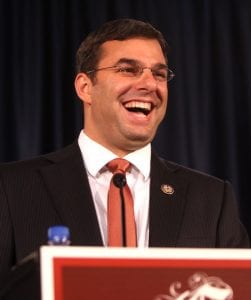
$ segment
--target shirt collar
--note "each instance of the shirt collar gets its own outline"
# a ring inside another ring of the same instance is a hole
[[[98,176],[100,171],[108,162],[117,157],[114,153],[107,149],[90,138],[85,134],[83,130],[81,130],[78,140],[78,142],[81,152],[87,171],[90,175],[94,177]],[[130,153],[123,158],[128,160],[136,169],[143,174],[145,180],[147,180],[150,174],[151,147],[151,144],[147,144],[147,145],[140,149]]]

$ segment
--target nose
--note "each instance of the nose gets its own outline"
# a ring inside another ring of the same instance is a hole
[[[157,88],[157,81],[154,77],[152,73],[152,72],[151,68],[146,67],[142,69],[142,72],[138,79],[136,84],[138,89],[146,89],[150,91],[155,91]]]

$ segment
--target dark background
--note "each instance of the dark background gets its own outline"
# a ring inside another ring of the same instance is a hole
[[[170,83],[170,91],[168,113],[153,144],[160,154],[168,159],[231,181],[235,190],[240,209],[241,217],[251,236],[250,169],[251,95],[251,1],[211,0],[60,0],[0,0],[0,161],[4,162],[28,158],[57,149],[71,142],[77,137],[82,126],[81,102],[76,98],[73,86],[74,74],[75,53],[80,43],[90,30],[96,29],[104,21],[120,17],[129,17],[149,21],[163,32],[171,48],[169,57],[170,67],[177,76]]]

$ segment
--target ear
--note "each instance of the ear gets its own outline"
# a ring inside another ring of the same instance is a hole
[[[92,82],[88,76],[84,73],[78,73],[75,79],[75,89],[78,96],[84,103],[86,103],[90,104],[91,102],[91,98]]]

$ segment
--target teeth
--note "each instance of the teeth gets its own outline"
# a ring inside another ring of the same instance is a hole
[[[125,104],[126,109],[127,108],[136,108],[143,109],[149,111],[151,110],[151,103],[145,102],[132,101]]]

